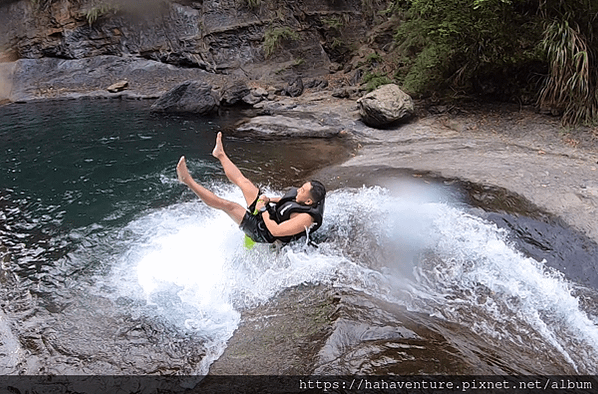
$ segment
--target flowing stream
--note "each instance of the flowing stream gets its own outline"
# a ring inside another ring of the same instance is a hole
[[[2,158],[0,177],[0,255],[1,259],[0,374],[115,375],[173,374],[204,375],[221,356],[241,322],[243,313],[272,302],[281,293],[300,286],[330,288],[342,294],[348,316],[338,320],[312,368],[318,374],[413,373],[598,374],[597,281],[583,272],[596,272],[596,245],[555,222],[508,212],[495,212],[472,203],[465,187],[428,184],[415,179],[396,178],[391,187],[347,187],[328,191],[324,226],[313,236],[317,249],[299,241],[273,253],[265,244],[246,250],[242,234],[225,214],[209,209],[177,181],[174,169],[179,156],[184,153],[195,178],[226,198],[242,202],[242,194],[227,182],[211,153],[216,132],[225,130],[225,148],[233,160],[269,194],[280,194],[286,185],[298,185],[314,171],[349,154],[351,148],[337,141],[319,140],[283,141],[243,138],[229,133],[240,115],[230,114],[217,119],[151,115],[147,103],[134,101],[65,101],[0,107],[0,135]]]

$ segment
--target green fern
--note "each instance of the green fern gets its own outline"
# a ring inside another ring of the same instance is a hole
[[[101,17],[106,15],[110,13],[115,13],[119,10],[118,6],[112,3],[103,3],[103,2],[93,6],[85,12],[85,16],[87,21],[90,26],[95,22]]]
[[[265,32],[264,39],[264,49],[266,57],[270,57],[274,53],[276,49],[280,47],[281,43],[284,39],[297,40],[299,39],[299,34],[288,27],[278,27],[269,29]]]
[[[344,44],[344,43],[341,39],[334,37],[331,44],[331,48],[335,49],[337,48],[341,48]]]
[[[366,88],[368,91],[372,91],[380,86],[388,84],[393,83],[393,80],[383,73],[379,72],[367,72],[363,78],[363,82],[366,84]]]
[[[339,29],[344,26],[344,22],[340,18],[334,17],[330,17],[332,18],[322,18],[322,22],[329,28],[338,30]]]

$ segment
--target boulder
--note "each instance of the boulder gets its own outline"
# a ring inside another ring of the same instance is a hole
[[[190,113],[205,115],[218,111],[219,101],[212,92],[212,86],[208,83],[196,81],[186,81],[163,94],[151,107],[152,111],[161,112]]]
[[[251,92],[244,97],[243,98],[243,102],[250,105],[254,105],[262,101],[267,97],[268,97],[268,92],[263,88],[256,88],[249,91]]]
[[[383,127],[408,118],[414,114],[414,105],[410,96],[404,92],[396,84],[387,84],[380,87],[372,92],[357,100],[362,121],[367,125],[373,127]]]
[[[120,92],[124,90],[128,87],[128,81],[124,80],[115,83],[109,86],[107,89],[109,92],[114,93]]]
[[[296,97],[300,96],[303,92],[304,88],[303,82],[301,77],[296,77],[296,78],[289,82],[285,89],[286,94],[292,97]]]
[[[318,90],[327,88],[329,84],[327,80],[323,79],[311,79],[304,83],[304,88],[310,89],[314,89]]]
[[[234,81],[234,82],[224,87],[221,99],[221,104],[224,106],[230,106],[244,103],[243,102],[243,98],[251,93],[251,92],[245,81]]]

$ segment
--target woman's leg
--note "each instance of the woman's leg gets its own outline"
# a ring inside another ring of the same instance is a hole
[[[219,197],[196,182],[191,176],[188,170],[184,156],[182,156],[177,165],[177,171],[178,179],[192,190],[204,203],[213,208],[221,210],[228,214],[238,226],[240,224],[246,212],[246,209],[240,205],[236,203]]]
[[[216,139],[216,143],[212,155],[219,160],[223,168],[228,179],[237,186],[241,188],[244,197],[247,205],[248,206],[253,203],[258,196],[259,190],[252,182],[245,177],[234,163],[229,159],[224,150],[222,142],[222,133],[218,132]]]

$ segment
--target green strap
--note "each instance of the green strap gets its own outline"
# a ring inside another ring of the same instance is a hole
[[[255,245],[255,241],[252,240],[249,236],[245,235],[244,244],[245,248],[249,250],[251,250]]]
[[[249,236],[245,235],[244,244],[245,248],[249,250],[253,248],[254,247],[256,242],[252,240]],[[259,212],[257,208],[256,208],[253,213],[254,216],[256,216]],[[258,199],[258,202],[263,201],[260,199]]]

